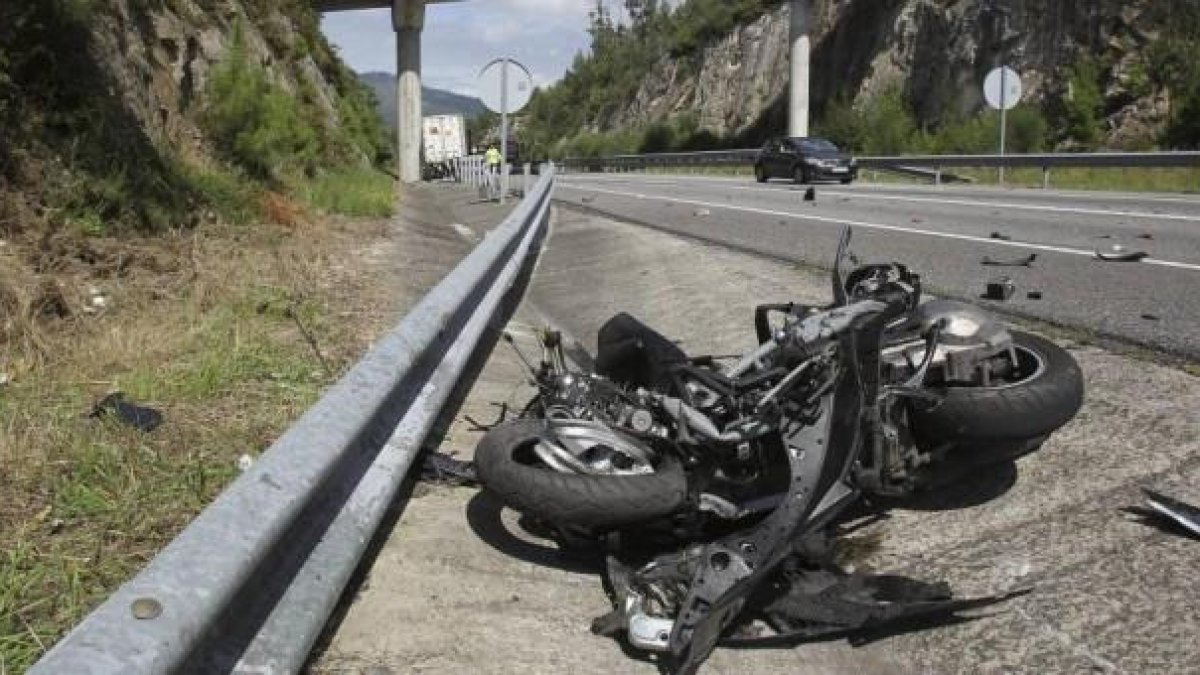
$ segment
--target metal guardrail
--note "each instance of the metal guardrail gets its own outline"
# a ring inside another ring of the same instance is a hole
[[[897,170],[907,173],[922,169],[931,171],[928,177],[940,181],[942,169],[951,168],[1038,168],[1045,172],[1047,181],[1050,169],[1067,167],[1116,168],[1167,168],[1200,166],[1200,152],[1098,152],[1094,153],[1053,153],[990,155],[922,155],[900,156],[863,156],[857,158],[859,168],[884,171]],[[753,164],[759,153],[759,149],[737,149],[720,151],[610,156],[603,158],[568,158],[561,163],[564,169],[591,172],[640,170],[654,168],[681,168],[703,166],[748,166]]]
[[[301,669],[398,491],[426,437],[485,334],[545,232],[554,185],[554,168],[550,168],[504,223],[490,234],[337,384],[133,579],[127,582],[28,671],[34,675],[160,673],[294,673]]]

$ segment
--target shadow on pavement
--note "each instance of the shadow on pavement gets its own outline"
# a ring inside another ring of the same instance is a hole
[[[503,504],[488,492],[480,491],[469,502],[466,509],[466,515],[469,527],[483,541],[505,555],[541,566],[580,574],[600,574],[603,569],[603,559],[599,556],[561,550],[553,541],[544,538],[541,532],[526,532],[524,537],[512,531],[502,518]],[[531,541],[535,537],[543,543]],[[527,525],[520,525],[523,530]]]

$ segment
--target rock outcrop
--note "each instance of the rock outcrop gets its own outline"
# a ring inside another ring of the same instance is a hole
[[[218,150],[220,143],[203,124],[214,69],[237,43],[242,50],[241,67],[260,74],[297,107],[304,129],[326,152],[312,166],[367,164],[378,154],[348,134],[369,135],[363,120],[373,117],[366,89],[338,57],[319,31],[319,19],[308,0],[39,0],[35,2],[0,2],[0,195],[0,236],[45,222],[61,224],[70,217],[104,227],[114,223],[152,231],[193,222],[198,208],[196,171],[224,172],[233,160]],[[226,172],[229,181],[240,181],[239,175]]]
[[[839,96],[860,101],[895,85],[906,93],[921,124],[934,125],[947,116],[970,114],[984,108],[981,83],[989,70],[1004,61],[1022,73],[1027,99],[1044,105],[1070,95],[1068,69],[1080,57],[1096,58],[1102,65],[1104,103],[1111,146],[1139,145],[1156,136],[1167,119],[1169,104],[1166,92],[1147,89],[1135,76],[1143,66],[1143,51],[1159,34],[1146,12],[1153,0],[1076,0],[1010,0],[1011,16],[1005,23],[982,13],[977,0],[816,0],[814,10],[813,97],[818,113],[823,103]],[[743,135],[757,127],[782,127],[788,75],[789,10],[787,4],[742,27],[687,60],[663,59],[648,73],[634,99],[592,126],[601,130],[636,127],[690,111],[702,128],[724,136]]]
[[[209,148],[196,116],[202,107],[210,70],[224,57],[233,42],[235,31],[241,31],[249,59],[265,67],[279,86],[298,96],[303,88],[321,109],[328,128],[339,124],[337,104],[340,95],[335,82],[336,58],[321,37],[303,23],[308,16],[286,9],[290,3],[266,3],[249,0],[176,0],[158,5],[130,0],[116,0],[96,14],[91,47],[93,60],[108,77],[112,93],[120,97],[126,110],[137,120],[151,141],[194,155],[206,155]],[[319,44],[308,42],[315,36]]]

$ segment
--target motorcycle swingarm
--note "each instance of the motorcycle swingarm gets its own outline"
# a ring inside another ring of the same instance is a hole
[[[794,542],[817,522],[854,498],[856,494],[839,481],[822,495],[817,493],[834,427],[833,412],[834,396],[824,398],[818,422],[800,430],[789,438],[787,452],[793,481],[784,500],[773,513],[753,528],[728,536],[706,546],[692,559],[694,568],[688,595],[673,626],[668,642],[675,673],[695,673],[720,642],[722,633],[741,612],[749,595],[792,552]],[[650,582],[655,574],[651,571],[646,580]]]

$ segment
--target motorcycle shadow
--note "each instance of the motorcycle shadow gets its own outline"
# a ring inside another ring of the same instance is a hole
[[[890,509],[894,508],[916,511],[952,511],[977,507],[1002,497],[1016,484],[1019,476],[1019,468],[1014,460],[982,466],[965,466],[949,471],[937,484],[903,499],[885,500],[879,504]]]
[[[559,547],[553,533],[532,520],[523,516],[510,525],[503,516],[505,507],[497,498],[485,491],[480,491],[467,503],[466,512],[467,524],[479,539],[501,553],[513,558],[541,566],[581,574],[601,575],[604,570],[604,559],[602,551]]]

